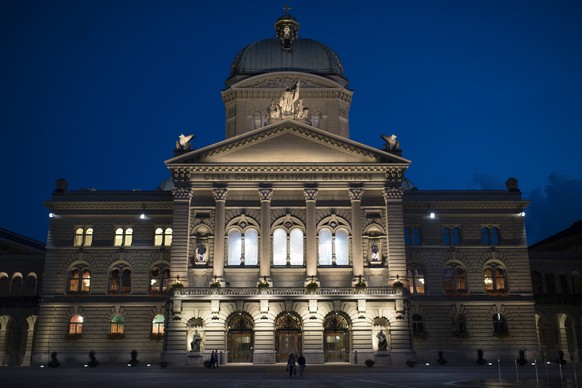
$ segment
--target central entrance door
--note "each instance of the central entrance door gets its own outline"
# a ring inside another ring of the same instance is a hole
[[[228,320],[227,328],[228,328],[227,346],[228,350],[228,363],[250,363],[253,361],[252,356],[254,344],[254,325],[252,317],[247,312],[240,312],[232,315]]]
[[[343,315],[344,314],[334,312],[329,314],[324,321],[324,348],[325,362],[349,362],[350,350],[350,335],[348,318]]]
[[[295,313],[285,312],[278,317],[275,323],[276,333],[275,332],[276,342],[276,362],[287,362],[288,360],[289,354],[293,353],[296,357],[302,350],[302,337],[301,320]]]

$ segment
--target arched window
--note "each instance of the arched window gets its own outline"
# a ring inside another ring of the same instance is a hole
[[[426,335],[425,329],[424,326],[423,317],[419,314],[413,314],[412,317],[412,326],[413,336],[416,337],[422,337]]]
[[[110,327],[110,334],[123,334],[124,332],[124,317],[120,315],[114,315],[111,320]]]
[[[88,268],[80,267],[73,267],[69,272],[68,293],[87,293],[90,291],[91,277],[91,273]]]
[[[411,294],[425,294],[425,284],[424,271],[421,266],[412,266],[407,269],[407,277],[409,280],[409,290]]]
[[[115,232],[114,245],[115,247],[128,246],[132,246],[133,230],[132,228],[127,228],[125,229],[121,228],[117,228]]]
[[[463,267],[458,264],[453,263],[445,267],[444,272],[444,287],[446,292],[466,292],[466,272]]]
[[[9,295],[9,287],[10,287],[8,274],[4,272],[0,273],[0,297]]]
[[[325,228],[320,229],[319,234],[319,265],[340,265],[345,266],[349,265],[349,233],[347,229],[339,227],[333,232],[331,229]]]
[[[233,228],[228,233],[228,265],[251,265],[253,266],[258,265],[258,231],[254,228],[250,227],[241,232],[239,229]]]
[[[154,246],[158,247],[165,246],[171,246],[172,240],[172,234],[173,232],[171,228],[163,228],[159,227],[155,229],[154,242]]]
[[[507,292],[506,279],[506,271],[502,267],[495,264],[490,264],[485,268],[483,272],[484,280],[484,287],[486,291],[497,292]]]
[[[508,335],[508,328],[507,323],[503,315],[502,315],[498,313],[493,315],[493,334],[494,336],[503,337]]]
[[[532,283],[533,293],[537,295],[543,294],[543,288],[542,277],[540,273],[536,271],[532,271]]]
[[[325,228],[320,230],[319,235],[319,265],[332,265],[332,233],[330,229]]]
[[[71,335],[77,334],[78,335],[82,334],[83,318],[83,317],[77,314],[72,316],[69,322],[69,325],[68,334]]]
[[[486,245],[495,246],[499,245],[500,241],[500,237],[499,228],[495,227],[482,227],[481,232],[481,241],[482,245]]]
[[[155,266],[150,272],[150,292],[155,293],[164,292],[168,290],[168,281],[170,276],[170,272],[168,266]]]
[[[293,266],[303,265],[304,252],[303,245],[303,231],[298,228],[292,228],[288,235],[286,228],[276,228],[273,233],[273,265],[295,265]]]
[[[560,292],[562,295],[566,295],[570,294],[568,281],[566,275],[564,274],[559,274],[560,286]]]
[[[164,334],[164,325],[165,319],[163,315],[159,314],[160,315],[156,315],[152,321],[152,323],[151,334],[156,335],[160,335]]]
[[[127,267],[123,265],[119,265],[111,269],[110,273],[109,282],[109,294],[129,294],[131,291],[131,270]]]
[[[23,281],[22,276],[20,273],[16,273],[18,274],[14,274],[12,279],[11,286],[10,295],[13,296],[22,296]]]
[[[578,271],[573,271],[571,277],[572,275],[572,286],[573,294],[578,295],[582,294],[582,277]]]
[[[93,228],[83,228],[81,227],[76,229],[75,233],[74,244],[75,247],[88,247],[92,245],[93,233]]]
[[[27,296],[32,296],[36,295],[37,283],[37,279],[36,274],[32,273],[29,273],[26,278],[24,282],[24,295]]]

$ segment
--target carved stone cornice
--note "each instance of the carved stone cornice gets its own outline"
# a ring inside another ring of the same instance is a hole
[[[308,201],[316,201],[318,193],[318,188],[316,187],[304,187],[304,192],[305,200]]]
[[[176,187],[172,189],[172,191],[173,197],[175,201],[190,201],[192,197],[193,192],[191,187]]]
[[[189,182],[190,176],[190,172],[191,170],[187,167],[174,167],[170,169],[172,170],[171,171],[174,182],[179,183],[184,183]]]
[[[364,189],[363,187],[349,187],[348,190],[349,196],[351,201],[361,201],[363,197]]]
[[[401,200],[404,191],[400,188],[385,187],[383,195],[386,202],[391,201],[397,200]]]
[[[224,187],[216,187],[212,190],[215,201],[226,201],[227,197],[228,188]]]
[[[269,187],[259,187],[258,190],[259,197],[260,201],[270,201],[272,200],[273,188]]]
[[[391,167],[386,170],[386,178],[388,182],[393,183],[398,183],[402,181],[403,175],[406,169],[399,166],[394,166],[396,167]]]

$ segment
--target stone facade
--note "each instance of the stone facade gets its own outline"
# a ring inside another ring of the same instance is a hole
[[[521,214],[527,205],[514,185],[509,191],[419,191],[404,178],[409,163],[397,144],[378,149],[349,139],[348,113],[352,95],[335,52],[318,43],[286,40],[282,48],[288,56],[317,51],[327,54],[333,67],[323,71],[304,55],[290,68],[233,71],[222,94],[226,112],[226,140],[196,149],[178,142],[173,158],[165,161],[174,181],[172,191],[132,192],[68,191],[57,188],[47,207],[56,215],[50,222],[45,271],[46,278],[33,357],[34,362],[45,363],[53,350],[66,362],[86,363],[90,349],[104,362],[125,362],[136,349],[141,362],[165,361],[177,364],[201,364],[215,350],[221,363],[284,363],[289,353],[303,352],[309,364],[332,362],[364,363],[366,359],[392,365],[437,359],[437,351],[458,362],[473,361],[479,348],[513,360],[521,349],[532,357],[538,352],[524,223]],[[262,45],[272,47],[272,40],[243,50],[234,63],[261,63]],[[195,332],[202,337],[201,344],[192,345]],[[294,101],[280,111],[287,96]],[[278,24],[291,20],[288,14]]]

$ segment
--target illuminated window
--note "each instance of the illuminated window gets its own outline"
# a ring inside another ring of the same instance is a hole
[[[164,332],[164,324],[165,320],[164,316],[160,314],[155,316],[152,322],[152,330],[151,334],[156,335],[162,335]]]
[[[256,229],[252,228],[247,228],[242,232],[237,229],[231,229],[228,234],[228,265],[258,265],[258,233]]]
[[[113,268],[110,272],[109,283],[109,294],[127,294],[131,292],[131,270],[125,266],[121,265]]]
[[[155,233],[154,240],[154,244],[156,247],[167,246],[171,246],[172,240],[172,234],[173,232],[171,228],[164,228],[166,229],[159,227],[161,228],[156,228]]]
[[[424,271],[422,267],[418,266],[414,266],[407,269],[407,277],[409,281],[409,290],[411,294],[425,294],[425,284]]]
[[[164,292],[168,290],[168,283],[170,275],[169,267],[165,266],[160,267],[154,267],[150,272],[150,292]]]
[[[117,228],[115,232],[114,242],[114,246],[118,247],[125,246],[130,246],[132,245],[133,233],[133,229],[131,228],[127,228],[125,229],[121,228]]]
[[[507,288],[506,285],[506,271],[501,267],[493,264],[486,267],[483,272],[484,280],[484,286],[486,291],[500,291],[505,292]]]
[[[345,266],[349,265],[349,234],[347,229],[339,227],[334,231],[327,228],[322,228],[319,232],[318,246],[319,248],[319,265],[325,266],[326,265],[340,265]]]
[[[123,334],[124,332],[124,317],[120,315],[114,315],[111,320],[110,327],[110,334]]]
[[[462,291],[466,291],[466,273],[463,267],[457,264],[451,264],[446,266],[444,270],[444,285],[445,291],[449,292]]]
[[[69,324],[68,334],[71,335],[76,334],[80,335],[82,332],[83,321],[83,317],[79,315],[75,315],[70,319]]]
[[[88,247],[92,245],[93,233],[93,229],[91,228],[77,228],[75,232],[74,245],[76,247],[82,247],[80,246]]]
[[[499,228],[495,227],[482,227],[481,232],[481,241],[482,245],[486,245],[495,246],[499,245],[500,241],[500,237]]]
[[[284,228],[276,228],[273,233],[273,265],[276,265],[280,266],[285,265],[289,262],[290,265],[303,265],[303,259],[304,255],[303,248],[303,234],[302,230],[298,228],[294,228],[289,232]]]
[[[90,291],[91,279],[91,272],[88,268],[80,267],[76,267],[69,270],[68,293],[75,293],[80,292],[87,293]]]

